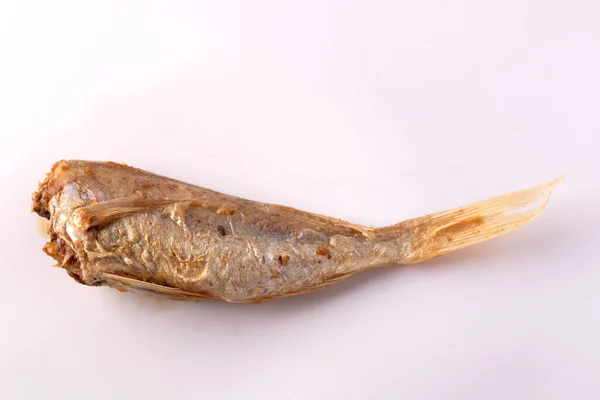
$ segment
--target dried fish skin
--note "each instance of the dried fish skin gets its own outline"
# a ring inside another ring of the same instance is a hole
[[[544,208],[557,181],[535,188],[513,193],[458,209],[414,219],[385,228],[372,228],[283,206],[246,200],[120,164],[73,160],[56,162],[33,196],[33,211],[50,220],[50,241],[43,249],[76,280],[88,286],[105,285],[118,288],[143,290],[179,299],[212,299],[233,302],[258,302],[313,291],[340,281],[357,272],[381,266],[420,262],[501,235],[534,219]]]

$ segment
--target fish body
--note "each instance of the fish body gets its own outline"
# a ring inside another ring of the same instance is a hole
[[[144,290],[180,299],[211,299],[232,302],[259,302],[312,291],[333,284],[363,270],[390,265],[420,262],[505,233],[533,219],[544,208],[554,183],[503,196],[467,207],[410,220],[385,228],[372,228],[283,206],[246,200],[120,164],[74,160],[56,163],[33,197],[33,211],[50,220],[49,228],[50,240],[44,248],[76,281],[90,286],[107,285],[123,290]],[[522,210],[522,205],[535,205]]]

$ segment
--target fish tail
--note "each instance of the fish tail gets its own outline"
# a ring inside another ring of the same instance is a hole
[[[396,233],[409,238],[401,263],[412,264],[435,258],[502,235],[510,232],[530,222],[540,214],[548,203],[552,190],[565,178],[564,176],[544,185],[503,195],[460,208],[406,221],[397,225],[383,229],[396,228]]]

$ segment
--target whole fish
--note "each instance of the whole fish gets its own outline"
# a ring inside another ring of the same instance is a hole
[[[372,228],[283,206],[252,201],[228,195],[113,162],[58,161],[33,195],[33,211],[48,219],[50,240],[43,249],[76,281],[91,286],[107,285],[122,290],[144,290],[178,299],[211,299],[232,302],[259,302],[313,291],[341,281],[358,272],[382,266],[418,263],[504,234],[531,221],[542,211],[559,179],[541,186],[505,195],[457,209],[405,221],[388,227]]]

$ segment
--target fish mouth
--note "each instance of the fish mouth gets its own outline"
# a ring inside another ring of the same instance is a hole
[[[38,190],[32,195],[32,212],[36,213],[41,217],[50,221],[48,232],[51,240],[44,245],[43,251],[58,262],[55,266],[64,268],[71,277],[78,282],[84,284],[88,284],[84,279],[80,260],[70,240],[61,237],[62,235],[54,229],[52,210],[50,206],[50,200],[62,190],[64,183],[57,178],[63,170],[70,168],[66,161],[60,161],[55,163],[51,170],[47,175],[44,181],[40,183]]]
[[[55,233],[51,232],[50,237],[50,241],[45,244],[43,248],[43,251],[58,262],[55,266],[64,268],[73,279],[79,283],[88,285],[87,284],[84,279],[80,261],[77,255],[68,242],[62,239]]]

